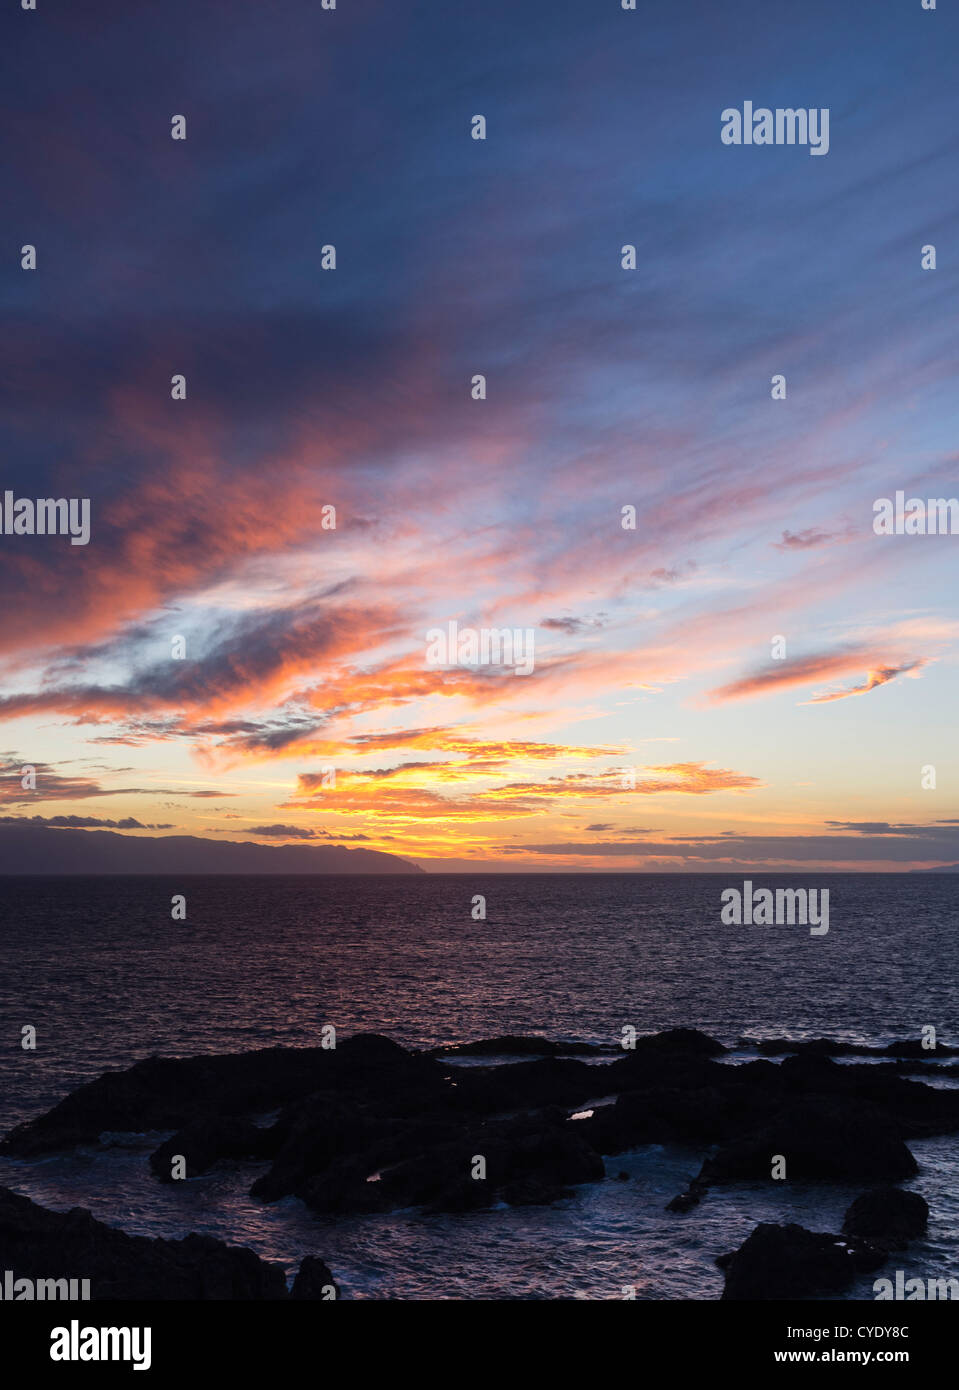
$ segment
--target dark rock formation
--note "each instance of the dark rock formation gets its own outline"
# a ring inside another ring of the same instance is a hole
[[[959,1093],[905,1078],[901,1061],[836,1064],[815,1039],[802,1054],[730,1065],[719,1042],[695,1030],[676,1029],[636,1040],[636,1047],[600,1064],[543,1052],[544,1040],[508,1036],[465,1046],[464,1051],[500,1046],[528,1055],[528,1060],[498,1065],[455,1065],[447,1056],[410,1052],[385,1037],[362,1035],[342,1040],[335,1049],[276,1049],[217,1057],[150,1059],[82,1086],[44,1115],[16,1128],[0,1147],[8,1154],[31,1156],[97,1140],[102,1131],[175,1131],[150,1159],[156,1176],[169,1180],[173,1154],[186,1156],[189,1175],[202,1173],[220,1159],[248,1157],[273,1160],[253,1186],[254,1196],[269,1202],[294,1193],[324,1212],[377,1212],[409,1205],[464,1210],[499,1200],[544,1200],[603,1174],[601,1155],[614,1155],[644,1144],[684,1144],[702,1152],[717,1145],[688,1190],[670,1202],[670,1211],[690,1210],[711,1183],[770,1180],[773,1156],[785,1155],[786,1179],[857,1180],[867,1183],[897,1182],[917,1171],[907,1140],[959,1131]],[[490,1176],[484,1183],[469,1177],[473,1154],[487,1156]],[[567,1114],[589,1102],[592,1114],[570,1123]],[[279,1111],[275,1124],[257,1127],[255,1117]]]
[[[213,1117],[193,1122],[161,1145],[150,1157],[150,1164],[155,1175],[162,1181],[172,1181],[172,1167],[175,1156],[182,1156],[186,1163],[186,1177],[191,1178],[204,1173],[220,1159],[256,1158],[270,1156],[276,1147],[273,1131],[258,1127],[243,1119]]]
[[[919,1194],[894,1187],[880,1187],[862,1194],[848,1207],[843,1224],[843,1232],[854,1237],[867,1240],[872,1244],[886,1250],[901,1248],[925,1232],[929,1213],[928,1205]]]
[[[377,1171],[454,1140],[463,1130],[463,1119],[458,1113],[426,1115],[419,1119],[385,1113],[375,1113],[370,1108],[323,1094],[311,1097],[289,1118],[289,1129],[271,1169],[253,1184],[252,1195],[264,1201],[274,1201],[293,1192],[299,1194],[306,1180],[317,1173],[339,1174],[362,1184]],[[367,1200],[364,1196],[359,1209],[367,1210]]]
[[[831,1057],[843,1055],[871,1055],[874,1050],[868,1047],[824,1038],[800,1040],[777,1038],[755,1040],[742,1037],[739,1041],[739,1047],[746,1049],[751,1048],[766,1056],[790,1054],[801,1055],[817,1055]]]
[[[16,1278],[89,1278],[92,1300],[227,1300],[282,1299],[286,1297],[285,1276],[281,1266],[265,1263],[250,1249],[229,1246],[209,1237],[192,1234],[181,1240],[151,1239],[127,1234],[97,1221],[87,1210],[76,1208],[64,1214],[51,1212],[4,1188],[0,1188],[0,1268],[12,1270]]]
[[[604,1091],[611,1068],[593,1066],[572,1058],[545,1058],[490,1067],[457,1068],[452,1079],[459,1108],[481,1114],[548,1105],[575,1106]]]
[[[504,1120],[461,1126],[454,1138],[426,1144],[421,1131],[410,1139],[414,1154],[385,1168],[375,1145],[363,1153],[344,1156],[321,1169],[298,1188],[296,1193],[315,1210],[326,1212],[381,1211],[420,1206],[435,1211],[458,1211],[491,1206],[497,1199],[527,1201],[534,1192],[539,1200],[552,1200],[571,1185],[598,1180],[606,1174],[602,1159],[579,1134],[579,1124],[568,1121],[560,1109]],[[477,1156],[485,1161],[486,1177],[477,1179],[471,1175]]]
[[[180,1128],[211,1117],[249,1115],[273,1110],[321,1088],[348,1092],[362,1087],[388,1092],[400,1072],[411,1105],[417,1102],[414,1074],[442,1087],[445,1073],[437,1062],[410,1054],[389,1039],[369,1034],[343,1040],[336,1049],[268,1049],[246,1053],[179,1059],[149,1058],[124,1071],[110,1072],[76,1090],[43,1115],[12,1130],[0,1146],[0,1152],[18,1156],[30,1156],[95,1142],[104,1130],[137,1132]]]
[[[919,1039],[909,1039],[892,1043],[881,1049],[883,1055],[902,1058],[909,1058],[928,1061],[933,1060],[938,1056],[954,1056],[959,1055],[959,1047],[953,1046],[937,1041],[934,1049],[927,1049]]]
[[[902,1076],[896,1064],[886,1065],[837,1064],[829,1060],[809,1057],[789,1057],[778,1067],[788,1094],[804,1093],[848,1098],[850,1102],[867,1102],[884,1113],[889,1122],[903,1138],[916,1138],[959,1131],[959,1092],[934,1088]]]
[[[554,1184],[546,1184],[535,1178],[520,1178],[505,1185],[501,1192],[502,1199],[512,1206],[531,1205],[547,1205],[563,1198],[574,1196],[573,1190]]]
[[[290,1295],[293,1300],[329,1301],[332,1289],[334,1299],[339,1297],[339,1289],[326,1263],[317,1257],[307,1256],[302,1261],[293,1283]]]
[[[818,1294],[838,1293],[847,1288],[859,1274],[878,1268],[886,1259],[882,1253],[833,1235],[814,1233],[794,1224],[782,1226],[770,1223],[761,1223],[739,1249],[718,1261],[727,1270],[723,1300],[777,1300],[802,1299]]]
[[[726,1143],[703,1164],[699,1181],[710,1184],[742,1180],[770,1180],[773,1157],[781,1154],[786,1160],[786,1179],[873,1180],[908,1178],[918,1171],[915,1159],[881,1112],[871,1106],[825,1097],[802,1100],[781,1111],[767,1124],[741,1138]]]
[[[558,1042],[538,1036],[502,1035],[493,1038],[464,1043],[440,1046],[430,1050],[431,1056],[524,1056],[541,1057],[569,1055],[602,1055],[613,1050],[612,1045],[606,1046],[595,1044],[571,1042]]]
[[[685,1192],[674,1197],[666,1206],[666,1210],[681,1213],[685,1213],[699,1204],[708,1189],[708,1185],[697,1179],[693,1179]]]
[[[711,1057],[720,1055],[726,1052],[726,1048],[715,1039],[695,1029],[683,1028],[674,1028],[637,1038],[632,1053],[647,1054],[660,1054],[674,1056],[690,1056]]]

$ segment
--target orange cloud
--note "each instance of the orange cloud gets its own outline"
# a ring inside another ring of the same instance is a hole
[[[327,786],[323,773],[300,774],[296,794],[283,807],[316,810],[332,815],[362,815],[399,825],[424,820],[482,822],[540,816],[559,806],[602,801],[625,806],[632,795],[702,795],[726,791],[750,791],[762,785],[758,778],[728,769],[714,769],[700,761],[647,767],[645,776],[632,787],[624,787],[622,769],[599,773],[573,773],[539,782],[516,782],[482,788],[466,796],[449,796],[433,789],[432,783],[483,778],[490,774],[486,765],[410,763],[386,770],[336,772],[335,786]]]

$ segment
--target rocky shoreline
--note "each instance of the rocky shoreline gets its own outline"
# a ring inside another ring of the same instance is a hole
[[[324,1215],[381,1214],[410,1208],[447,1213],[510,1205],[544,1205],[568,1195],[573,1187],[618,1176],[604,1160],[646,1144],[686,1144],[704,1151],[702,1167],[666,1209],[683,1221],[712,1186],[748,1181],[781,1186],[791,1180],[851,1183],[870,1189],[854,1204],[838,1237],[764,1222],[735,1253],[717,1256],[726,1276],[725,1298],[803,1297],[845,1289],[859,1274],[881,1267],[898,1240],[919,1235],[925,1223],[922,1199],[891,1186],[919,1171],[907,1141],[959,1132],[959,1090],[926,1084],[957,1072],[909,1040],[878,1050],[822,1039],[798,1044],[781,1038],[746,1042],[759,1056],[732,1064],[722,1043],[693,1029],[676,1029],[636,1039],[631,1050],[511,1036],[415,1053],[378,1034],[358,1034],[333,1048],[279,1049],[180,1059],[151,1058],[83,1085],[45,1113],[13,1129],[0,1144],[0,1155],[26,1159],[92,1146],[115,1132],[171,1132],[149,1159],[152,1175],[175,1195],[178,1179],[205,1173],[222,1160],[255,1159],[265,1164],[250,1193],[265,1204],[293,1195]],[[284,1271],[247,1251],[196,1234],[179,1241],[149,1240],[106,1227],[82,1210],[57,1215],[0,1188],[0,1267],[47,1278],[60,1268],[92,1280],[93,1298],[335,1298],[335,1279],[321,1259],[305,1259],[288,1296]],[[934,1056],[955,1057],[959,1049],[939,1045]]]
[[[50,1211],[0,1186],[0,1265],[11,1272],[14,1290],[18,1279],[31,1283],[80,1277],[89,1281],[91,1301],[134,1300],[264,1300],[336,1298],[334,1277],[321,1261],[308,1257],[303,1260],[289,1294],[283,1267],[261,1260],[253,1251],[193,1233],[178,1241],[130,1235],[96,1220],[87,1210],[77,1208],[63,1214]],[[24,1289],[13,1296],[35,1298],[35,1293]]]

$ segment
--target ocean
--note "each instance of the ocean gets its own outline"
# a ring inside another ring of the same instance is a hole
[[[7,878],[0,881],[0,1131],[44,1109],[81,1082],[149,1055],[182,1056],[276,1046],[316,1046],[324,1023],[340,1033],[379,1032],[412,1049],[514,1033],[618,1046],[625,1026],[646,1033],[677,1026],[700,1028],[734,1049],[729,1062],[745,1056],[740,1039],[824,1036],[870,1045],[916,1037],[931,1023],[945,1042],[959,1042],[959,875],[752,875],[755,885],[829,889],[829,932],[817,938],[802,925],[722,925],[720,892],[743,884],[744,875],[487,875],[476,873],[446,876],[239,878]],[[716,1189],[685,1216],[663,1210],[700,1166],[704,1150],[652,1145],[606,1160],[610,1181],[585,1186],[553,1206],[427,1216],[414,1212],[334,1219],[314,1216],[294,1197],[266,1207],[247,1194],[263,1163],[224,1163],[205,1176],[171,1186],[153,1180],[146,1161],[159,1135],[115,1135],[107,1147],[31,1161],[0,1159],[0,1182],[58,1211],[77,1205],[134,1234],[180,1236],[194,1230],[247,1246],[293,1270],[304,1253],[322,1255],[351,1299],[622,1298],[629,1287],[642,1299],[718,1298],[723,1280],[714,1258],[739,1245],[759,1220],[796,1221],[814,1230],[839,1230],[844,1209],[861,1189],[814,1183]],[[894,1262],[910,1276],[959,1277],[959,1136],[912,1143],[921,1171],[909,1184],[931,1204],[929,1233]],[[21,1029],[37,1028],[36,1052],[20,1049]],[[186,897],[186,920],[171,919],[171,898]],[[854,1286],[850,1297],[871,1298],[872,1277]],[[486,897],[486,920],[473,918],[474,896]]]

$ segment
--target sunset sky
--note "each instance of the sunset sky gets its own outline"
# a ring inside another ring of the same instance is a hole
[[[4,815],[221,839],[352,844],[398,853],[430,869],[719,869],[727,865],[886,869],[959,862],[956,536],[875,536],[876,498],[959,496],[959,359],[957,7],[826,0],[781,5],[678,3],[621,10],[618,0],[340,3],[329,13],[315,0],[41,3],[4,14],[3,310],[3,496],[91,498],[91,540],[0,534],[0,798]],[[765,106],[830,108],[830,149],[723,146],[720,112],[749,100]],[[449,623],[535,630],[535,670],[430,666],[426,633]],[[37,245],[37,270],[20,269],[21,245]],[[21,789],[22,764],[37,766],[37,790]],[[186,115],[187,140],[170,139],[173,115]],[[487,140],[470,138],[473,115],[486,115]],[[322,246],[336,245],[336,270],[321,270]],[[621,268],[623,245],[637,246],[637,270]],[[175,373],[187,377],[187,399],[170,399]],[[920,268],[925,244],[937,246],[937,269]],[[776,373],[787,377],[786,400],[770,399]],[[471,378],[482,373],[488,398],[471,399]]]

